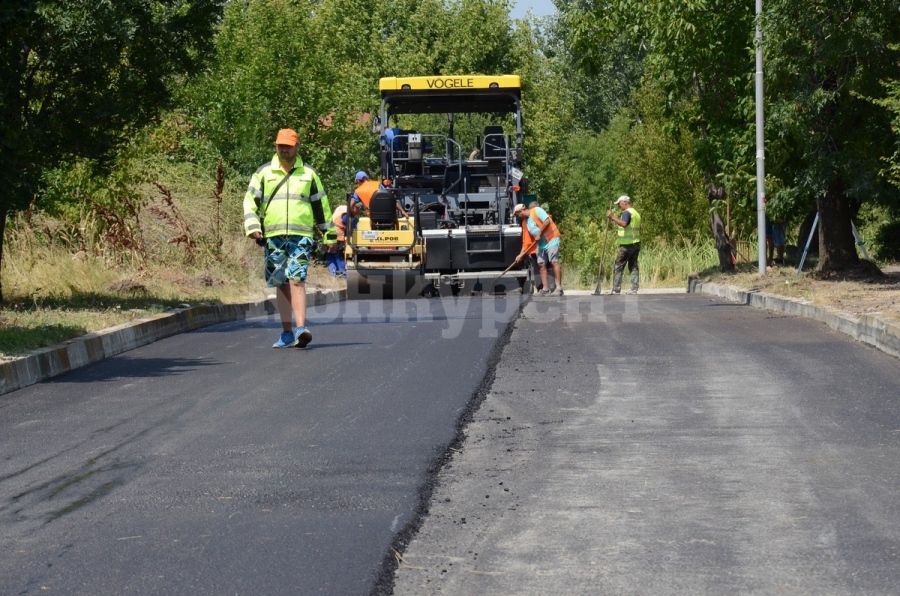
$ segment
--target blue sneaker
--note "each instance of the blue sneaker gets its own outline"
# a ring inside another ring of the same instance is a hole
[[[294,340],[294,344],[299,348],[304,348],[310,343],[312,339],[312,335],[310,331],[304,326],[302,327],[298,327],[296,328],[293,336]]]
[[[297,341],[294,335],[290,332],[282,332],[280,335],[279,340],[273,344],[272,348],[286,348],[293,347],[297,345]]]

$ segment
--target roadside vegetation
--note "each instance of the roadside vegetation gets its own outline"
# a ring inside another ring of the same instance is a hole
[[[715,274],[719,260],[710,229],[710,212],[718,213],[740,251],[756,261],[756,160],[754,106],[754,17],[752,4],[721,0],[615,0],[598,4],[557,0],[558,17],[513,22],[507,2],[418,0],[324,0],[303,11],[308,2],[287,0],[98,3],[49,0],[0,10],[0,162],[0,243],[0,354],[14,354],[185,303],[245,301],[265,297],[256,246],[241,237],[242,196],[251,172],[271,157],[274,132],[287,125],[301,133],[301,158],[319,170],[333,203],[344,198],[355,170],[377,171],[378,158],[368,116],[377,108],[379,77],[463,73],[517,73],[523,78],[526,162],[532,190],[560,223],[567,287],[593,288],[602,262],[608,288],[616,231],[606,228],[605,214],[618,195],[629,194],[644,220],[641,266],[644,286],[683,286],[689,273]],[[765,40],[767,213],[787,223],[788,242],[802,251],[814,212],[822,216],[813,241],[815,274],[858,267],[860,251],[849,226],[853,220],[875,263],[900,262],[900,51],[895,43],[900,21],[894,2],[859,0],[828,11],[808,0],[769,0],[761,22]],[[298,33],[269,44],[271,23]],[[312,283],[337,284],[320,268]]]

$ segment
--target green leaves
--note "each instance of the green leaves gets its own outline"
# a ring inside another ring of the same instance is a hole
[[[770,215],[796,219],[815,208],[834,209],[838,220],[853,214],[863,200],[898,206],[898,132],[896,80],[900,79],[900,64],[889,48],[900,28],[900,14],[895,0],[850,0],[837,5],[819,0],[766,0],[761,21],[764,47],[766,168]],[[753,3],[728,0],[610,0],[606,2],[566,2],[562,20],[571,26],[572,46],[580,57],[575,63],[584,73],[624,73],[605,50],[617,39],[642,52],[642,86],[631,88],[643,95],[651,85],[662,112],[643,102],[633,118],[646,124],[651,119],[678,142],[678,134],[692,135],[694,158],[705,180],[725,185],[738,215],[754,226],[756,145],[754,84],[755,20]],[[826,247],[833,246],[835,255],[851,253],[841,245],[853,240],[847,236],[834,238],[834,230],[850,229],[847,221],[841,221],[823,232]],[[664,168],[651,175],[672,176]],[[841,195],[825,201],[819,199],[835,192]],[[892,112],[895,132],[890,130]]]
[[[16,11],[4,10],[0,40],[4,57],[0,63],[0,111],[0,158],[5,166],[0,174],[0,182],[7,191],[0,200],[1,211],[26,208],[36,190],[43,165],[74,157],[84,157],[101,161],[129,138],[130,132],[149,121],[169,99],[168,79],[175,74],[196,71],[221,5],[215,0],[155,2],[148,0],[123,3],[92,0],[47,1],[26,3]]]
[[[224,0],[135,0],[123,3],[110,0],[45,0],[19,2],[17,9],[5,5],[0,11],[0,162],[4,165],[0,172],[0,217],[5,221],[8,212],[25,209],[40,195],[42,175],[49,170],[83,159],[98,170],[108,163],[117,148],[125,144],[164,107],[170,98],[170,84],[177,76],[195,73],[201,65]]]
[[[833,188],[843,188],[843,200],[857,207],[864,200],[897,205],[900,195],[885,184],[880,165],[884,163],[886,148],[897,141],[890,131],[889,114],[863,98],[883,98],[887,89],[880,84],[885,79],[896,80],[900,74],[896,55],[889,50],[888,43],[900,28],[900,15],[895,2],[875,1],[851,1],[836,7],[818,2],[797,4],[783,0],[769,0],[764,24],[766,28],[767,100],[771,114],[766,132],[780,141],[773,145],[769,153],[780,166],[775,172],[782,182],[784,196],[810,209],[815,199]]]

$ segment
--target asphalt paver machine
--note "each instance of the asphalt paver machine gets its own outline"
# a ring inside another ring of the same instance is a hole
[[[380,79],[381,107],[373,123],[380,150],[381,188],[372,195],[367,216],[360,217],[347,238],[348,295],[353,298],[380,298],[531,291],[531,273],[526,263],[514,264],[523,244],[520,224],[513,215],[514,204],[524,202],[528,184],[523,172],[523,143],[520,77],[515,75],[393,77]]]

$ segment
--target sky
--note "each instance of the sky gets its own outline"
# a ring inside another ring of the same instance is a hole
[[[510,14],[513,19],[520,18],[524,18],[529,8],[535,16],[545,16],[553,14],[556,10],[552,0],[515,0],[513,3],[513,8]]]

